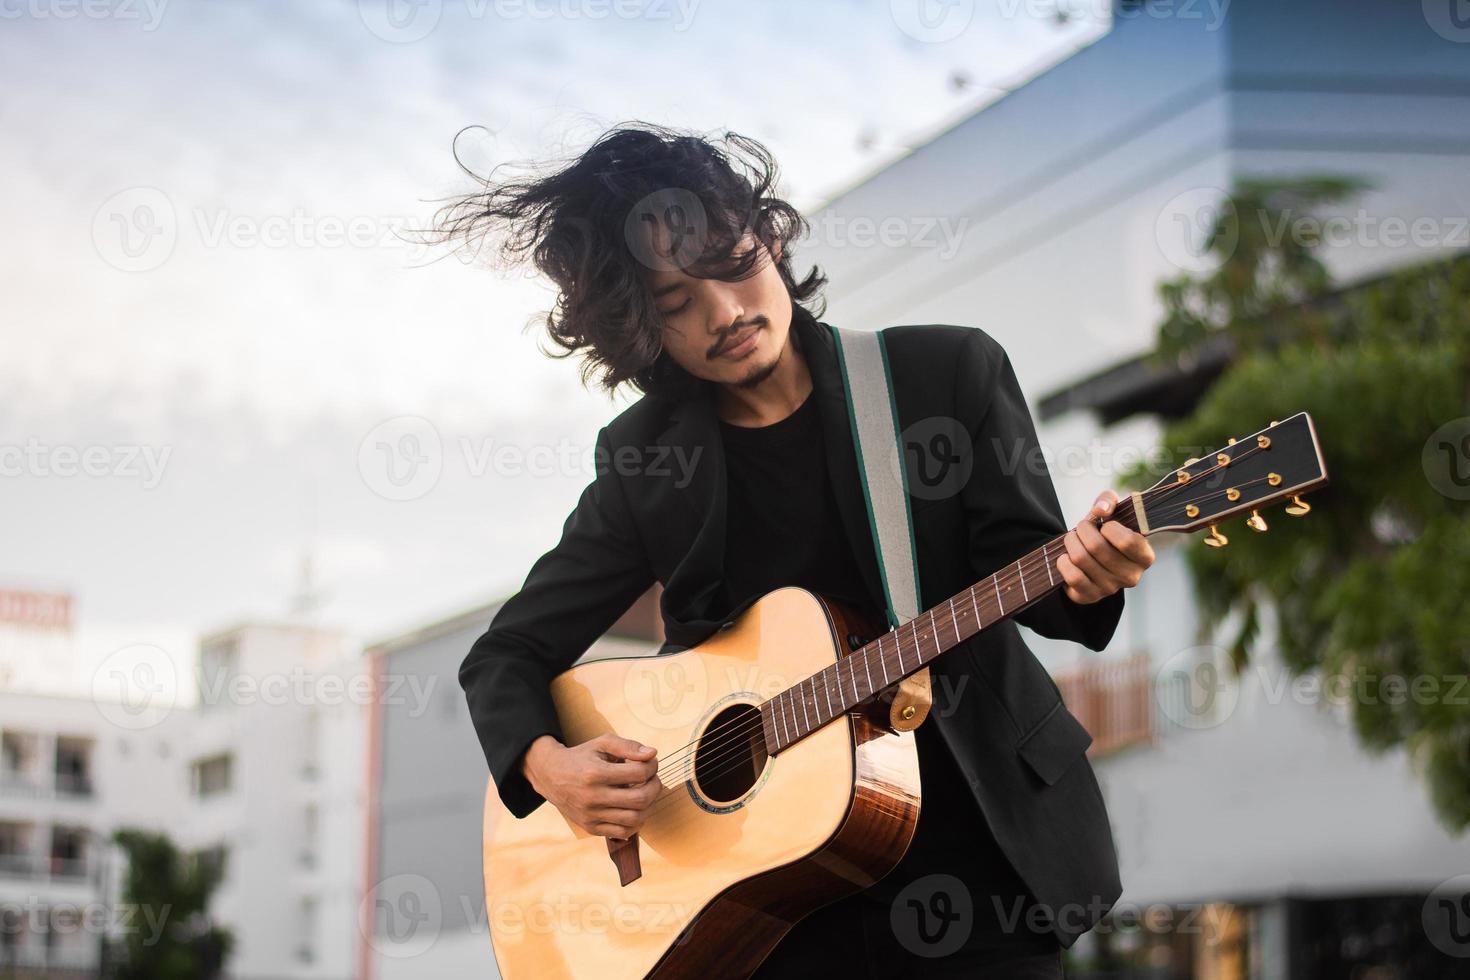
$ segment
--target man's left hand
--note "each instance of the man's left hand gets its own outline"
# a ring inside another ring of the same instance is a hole
[[[1093,518],[1111,516],[1116,508],[1118,497],[1109,489],[1097,499],[1088,515],[1065,535],[1066,554],[1057,558],[1056,567],[1065,584],[1065,595],[1075,603],[1084,605],[1098,602],[1123,588],[1137,585],[1144,570],[1152,565],[1155,555],[1146,537],[1114,520],[1108,520],[1099,527],[1093,524]]]

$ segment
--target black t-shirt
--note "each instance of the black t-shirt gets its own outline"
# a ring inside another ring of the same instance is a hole
[[[765,427],[744,427],[720,421],[728,479],[725,575],[729,608],[783,586],[795,585],[876,611],[883,606],[870,595],[860,573],[831,489],[817,403],[810,395],[791,416]],[[963,776],[931,718],[916,730],[922,790],[920,816],[914,840],[897,868],[854,899],[888,906],[908,884],[931,874],[951,875],[963,882],[975,913],[969,948],[1022,945],[1044,951],[1056,948],[1049,932],[1039,936],[1025,927],[1025,914],[1033,899],[997,844]],[[1021,909],[1015,930],[1007,935],[996,907],[997,900],[1007,922]],[[948,896],[951,907],[959,896]]]

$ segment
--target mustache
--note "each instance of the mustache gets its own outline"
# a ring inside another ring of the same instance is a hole
[[[723,334],[716,346],[711,349],[708,355],[709,358],[717,357],[731,346],[730,339],[743,333],[748,329],[760,328],[766,324],[766,320],[763,316],[759,316],[746,323],[735,326]]]

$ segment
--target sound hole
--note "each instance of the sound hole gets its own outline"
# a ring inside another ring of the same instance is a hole
[[[730,803],[741,798],[755,784],[766,764],[767,756],[759,710],[750,704],[734,704],[719,712],[711,719],[697,745],[693,778],[701,793],[710,800],[720,804]]]

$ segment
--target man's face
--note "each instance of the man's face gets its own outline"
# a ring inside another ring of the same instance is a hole
[[[792,314],[792,299],[769,252],[751,235],[743,247],[758,247],[763,255],[758,269],[750,278],[736,282],[693,277],[678,269],[649,271],[650,287],[663,321],[663,349],[690,374],[711,381],[743,387],[756,386],[774,371],[786,349]]]

